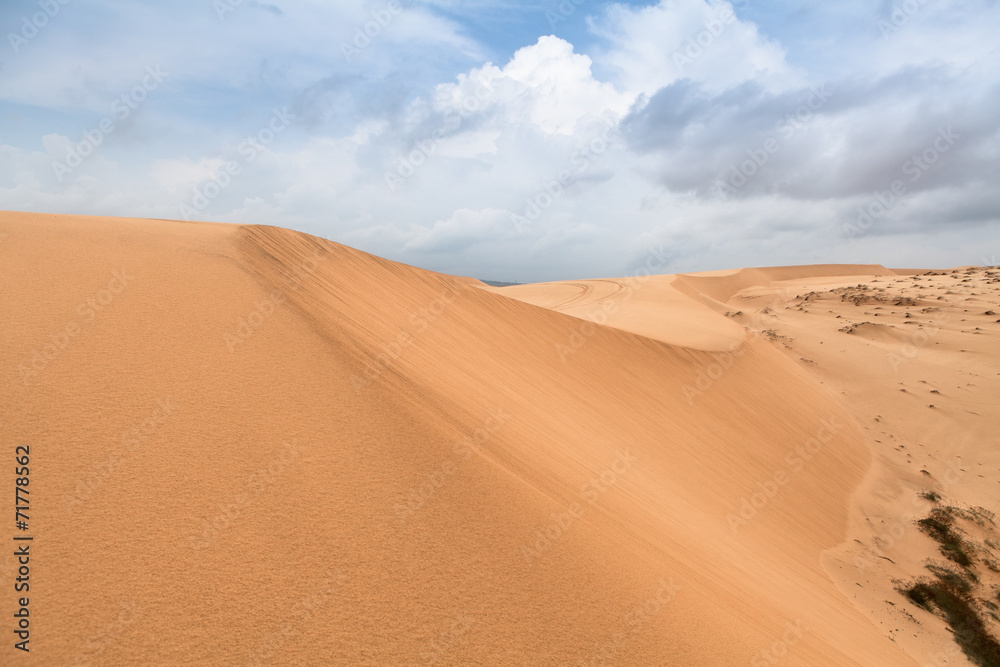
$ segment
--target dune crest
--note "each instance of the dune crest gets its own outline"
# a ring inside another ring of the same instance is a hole
[[[750,326],[724,311],[762,302],[758,291],[798,280],[826,285],[894,275],[881,267],[759,270],[722,276],[654,277],[630,290],[618,281],[496,289],[385,260],[332,242],[281,228],[4,213],[0,217],[5,294],[3,384],[10,400],[1,426],[3,439],[37,447],[38,532],[48,545],[37,604],[37,652],[59,663],[183,664],[195,654],[204,664],[774,664],[920,664],[872,621],[867,608],[843,593],[825,561],[855,528],[857,498],[875,470],[867,426],[822,375],[761,333],[772,319],[794,347],[805,337],[784,320],[755,312]],[[53,356],[44,347],[70,320],[80,328]],[[116,270],[128,273],[127,287],[105,299]],[[620,303],[602,324],[587,314],[607,303]],[[88,297],[102,307],[88,315]]]

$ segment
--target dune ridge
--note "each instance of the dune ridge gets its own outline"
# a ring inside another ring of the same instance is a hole
[[[717,310],[741,305],[745,292],[790,280],[842,281],[842,268],[756,270],[724,276],[655,277],[639,285],[604,322],[589,321],[583,309],[630,293],[615,280],[573,304],[575,286],[495,288],[402,265],[306,234],[270,227],[2,213],[5,321],[3,441],[31,442],[38,450],[38,531],[49,545],[39,570],[37,652],[63,664],[233,664],[920,664],[873,622],[869,608],[851,598],[826,561],[857,526],[856,501],[875,470],[868,430],[833,387],[785,349]],[[17,373],[69,318],[81,319],[79,333],[26,383]],[[102,291],[119,269],[134,278],[87,322],[74,309]],[[848,280],[894,274],[878,266],[851,268]],[[675,328],[692,312],[694,325]]]

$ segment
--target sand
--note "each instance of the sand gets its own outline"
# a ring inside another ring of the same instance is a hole
[[[910,524],[888,560],[857,567],[870,539],[906,512],[916,492],[943,484],[948,464],[960,455],[963,478],[942,491],[961,503],[990,506],[998,496],[997,325],[998,292],[981,269],[956,279],[872,266],[793,267],[494,288],[388,261],[326,240],[274,227],[0,213],[0,287],[3,291],[0,438],[12,462],[0,481],[13,487],[15,445],[31,446],[31,655],[13,649],[12,621],[0,654],[2,664],[409,664],[918,665],[953,645],[942,620],[911,606],[908,619],[891,579],[918,577],[936,545]],[[918,300],[914,307],[844,300],[838,289],[861,283],[887,287]],[[947,312],[952,319],[896,368],[887,357]],[[4,615],[11,619],[17,600],[5,582]],[[0,556],[0,576],[12,582],[16,564]]]

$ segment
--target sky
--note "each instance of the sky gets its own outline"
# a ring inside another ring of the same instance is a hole
[[[892,267],[935,268],[1000,263],[1000,7],[997,0],[708,1],[602,2],[595,0],[392,0],[365,2],[306,0],[5,0],[0,12],[0,209],[7,210],[277,225],[308,232],[394,260],[452,274],[521,282],[628,276],[656,256],[664,273],[817,263],[877,263]]]

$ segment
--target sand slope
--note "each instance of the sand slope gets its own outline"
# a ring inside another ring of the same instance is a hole
[[[785,348],[747,330],[700,295],[731,309],[755,283],[836,277],[838,268],[780,270],[768,279],[724,276],[722,286],[689,276],[643,282],[604,325],[572,316],[576,289],[559,285],[550,297],[521,286],[496,290],[384,260],[328,241],[277,228],[0,213],[0,284],[3,290],[2,443],[31,443],[35,547],[32,658],[45,664],[749,664],[918,665],[919,656],[895,643],[822,563],[856,525],[856,490],[872,478],[871,444],[851,405]],[[696,314],[686,332],[672,332],[673,307]],[[640,313],[663,300],[672,306],[653,316]],[[28,664],[5,645],[3,662]],[[890,275],[888,270],[854,268],[851,273]]]
[[[915,524],[936,506],[970,509],[975,520],[959,520],[959,531],[979,562],[974,568],[981,612],[996,637],[1000,626],[989,612],[995,610],[1000,584],[1000,531],[995,517],[1000,479],[1000,386],[997,354],[1000,323],[1000,271],[971,266],[944,272],[889,270],[879,266],[812,266],[746,270],[648,278],[649,290],[672,291],[670,312],[677,320],[660,317],[661,333],[640,298],[623,305],[607,323],[622,328],[645,327],[648,334],[663,340],[678,340],[687,335],[689,312],[703,313],[703,305],[742,325],[749,334],[762,337],[836,395],[861,426],[874,456],[872,468],[852,498],[850,528],[842,545],[823,553],[823,564],[842,592],[872,619],[874,624],[920,663],[939,665],[970,665],[943,621],[902,597],[897,587],[929,575],[931,567],[959,570]],[[566,311],[558,302],[561,283],[504,289],[500,292],[553,307],[589,320],[601,317],[599,310]],[[686,311],[676,291],[690,298]],[[925,497],[932,491],[942,498],[934,503]],[[712,318],[704,317],[701,326],[712,326]]]

